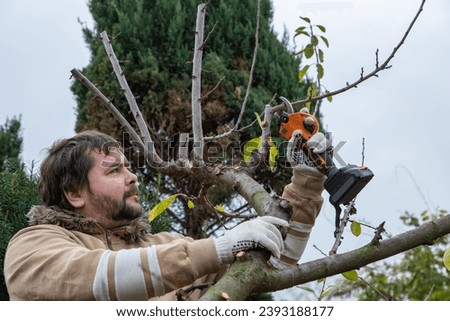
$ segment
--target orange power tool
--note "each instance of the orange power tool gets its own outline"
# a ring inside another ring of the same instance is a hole
[[[288,112],[282,112],[281,117],[281,123],[279,131],[280,135],[287,140],[290,140],[295,130],[301,130],[302,134],[297,145],[292,147],[301,149],[314,164],[318,170],[327,176],[324,187],[330,195],[329,200],[336,210],[336,228],[338,228],[340,223],[341,204],[346,205],[357,196],[360,191],[364,188],[374,175],[370,169],[364,166],[350,165],[350,164],[340,168],[336,167],[331,157],[326,151],[320,154],[314,153],[312,148],[307,145],[307,141],[316,133],[319,131],[319,124],[316,118],[312,115],[303,111],[294,112],[291,104],[285,97],[279,97],[287,107]]]

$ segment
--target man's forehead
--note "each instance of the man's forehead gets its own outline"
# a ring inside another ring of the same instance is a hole
[[[117,148],[110,148],[107,153],[107,155],[105,152],[101,151],[94,151],[94,157],[96,160],[96,166],[107,167],[107,168],[112,167],[116,167],[123,164],[127,164],[128,162],[127,158],[125,156],[121,150]]]

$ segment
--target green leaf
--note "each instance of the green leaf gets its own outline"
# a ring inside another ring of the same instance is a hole
[[[168,197],[157,204],[149,211],[149,221],[151,222],[157,217],[161,214],[172,204],[175,199],[179,194],[175,194]]]
[[[299,71],[298,76],[298,82],[301,82],[303,78],[307,72],[310,66],[311,65],[306,65]]]
[[[301,19],[308,23],[312,23],[311,22],[310,18],[306,17],[300,17]]]
[[[334,287],[329,287],[323,292],[322,292],[318,299],[320,301],[332,292],[333,288]]]
[[[322,64],[324,61],[324,54],[322,50],[320,48],[318,51],[319,59],[319,60]]]
[[[298,31],[300,32],[296,32],[294,36],[294,38],[300,35],[303,35],[301,34],[308,36],[306,37],[310,37],[310,34],[308,32],[304,31]]]
[[[351,224],[351,230],[352,234],[358,237],[359,235],[360,237],[361,231],[361,224],[358,222],[354,220],[353,220]]]
[[[188,200],[187,204],[189,209],[193,209],[195,206],[194,202],[192,200]]]
[[[332,102],[333,98],[332,94],[331,96],[328,96],[327,99],[330,103]],[[325,93],[328,94],[330,93],[327,89]]]
[[[261,143],[262,139],[260,135],[259,137],[254,138],[245,143],[243,150],[244,155],[243,156],[244,162],[247,164],[249,164],[252,159],[251,156],[252,153],[255,149],[259,149],[261,147]]]
[[[347,279],[353,281],[357,281],[358,279],[358,275],[356,271],[357,270],[350,270],[352,271],[348,271],[341,274]]]
[[[307,96],[308,98],[312,98],[316,96],[317,94],[317,86],[314,82],[308,89],[307,92]],[[312,102],[307,102],[306,104],[305,102],[305,108],[306,106],[309,110]]]
[[[449,249],[448,247],[444,253],[443,260],[443,262],[444,264],[447,269],[450,270],[450,246]]]
[[[313,46],[310,44],[309,44],[305,47],[304,52],[304,54],[307,59],[311,58],[313,56],[314,52]]]
[[[326,32],[326,28],[322,25],[317,25],[315,26],[321,30],[319,31],[321,31],[325,33]]]
[[[259,125],[262,129],[262,122],[260,117],[258,113],[256,112],[254,113],[257,119]]]
[[[215,208],[216,210],[222,213],[225,212],[225,208],[221,205],[216,205]]]
[[[324,69],[322,65],[321,64],[317,64],[316,68],[317,66],[318,79],[322,79],[324,75]]]
[[[299,288],[303,290],[314,294],[315,293],[313,289],[309,287],[305,286],[297,286],[297,288]]]
[[[319,42],[318,38],[314,35],[311,37],[311,43],[313,46],[317,46]]]
[[[323,36],[320,36],[320,37],[327,47],[329,47],[329,44],[328,39]]]
[[[273,142],[271,138],[270,140],[270,144],[269,157],[269,165],[272,172],[274,172],[276,161],[276,157],[278,153],[277,147],[276,146]]]

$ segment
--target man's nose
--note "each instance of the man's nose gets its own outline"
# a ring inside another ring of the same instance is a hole
[[[133,185],[137,183],[137,176],[127,168],[126,169],[126,174],[127,172],[126,180],[126,184],[129,185]]]

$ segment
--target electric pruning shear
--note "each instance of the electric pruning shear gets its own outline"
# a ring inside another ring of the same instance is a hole
[[[341,205],[348,205],[368,183],[372,179],[374,175],[370,169],[365,166],[349,165],[339,168],[336,167],[331,157],[326,151],[322,153],[317,153],[313,152],[313,148],[310,148],[307,143],[310,138],[319,131],[319,121],[312,115],[304,111],[295,112],[290,102],[285,97],[279,97],[286,106],[287,111],[281,112],[281,122],[279,134],[287,140],[290,140],[297,130],[301,130],[301,135],[295,139],[296,143],[292,148],[303,152],[319,171],[328,176],[323,185],[325,189],[329,194],[329,200],[336,210],[335,227],[336,225],[335,238],[340,225]]]

